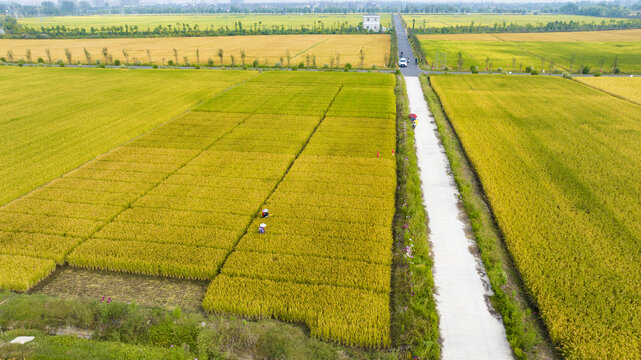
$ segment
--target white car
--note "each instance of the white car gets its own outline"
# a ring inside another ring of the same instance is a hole
[[[405,58],[400,58],[399,61],[399,67],[407,67],[408,63],[407,59]]]

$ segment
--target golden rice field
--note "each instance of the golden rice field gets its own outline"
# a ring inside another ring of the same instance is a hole
[[[315,337],[354,345],[380,348],[390,346],[390,294],[392,233],[391,224],[395,209],[396,165],[393,154],[396,146],[394,76],[390,74],[360,73],[265,72],[261,74],[211,71],[209,81],[216,90],[196,107],[103,154],[0,208],[0,289],[26,291],[64,263],[79,267],[212,281],[202,305],[206,311],[227,312],[250,317],[270,317],[307,324]],[[75,68],[63,73],[54,68],[11,68],[8,75],[23,73],[63,78],[88,70]],[[266,207],[271,211],[268,219],[259,218],[259,210]],[[267,223],[267,234],[257,234],[259,223]],[[96,70],[118,78],[120,70]],[[184,71],[185,76],[202,77],[201,72]],[[49,90],[61,96],[67,87]]]
[[[289,53],[291,65],[306,61],[309,54],[311,66],[314,58],[317,66],[336,64],[342,66],[350,62],[355,68],[361,65],[360,53],[362,48],[364,54],[363,67],[375,65],[381,67],[386,63],[390,50],[390,36],[386,34],[343,34],[341,35],[263,35],[241,36],[162,38],[85,39],[35,40],[0,39],[0,56],[6,57],[8,50],[12,52],[15,60],[22,59],[27,60],[27,50],[31,51],[33,63],[40,57],[48,63],[46,49],[50,50],[52,61],[62,60],[67,63],[65,49],[70,49],[72,56],[72,63],[88,63],[84,48],[89,52],[92,64],[97,60],[105,63],[103,51],[104,47],[114,60],[118,59],[123,63],[133,63],[138,62],[165,65],[170,61],[180,64],[206,64],[210,58],[216,65],[220,65],[219,49],[223,50],[222,64],[231,65],[233,56],[235,65],[245,63],[250,64],[255,60],[262,64],[273,65],[278,62],[287,67],[287,54]],[[128,61],[124,53],[128,53]],[[244,60],[241,52],[245,53]]]
[[[198,76],[182,71],[145,71],[86,69],[82,71],[59,68],[42,71],[2,66],[0,72],[0,144],[0,206],[69,171],[124,142],[182,113],[199,102],[216,94],[235,83],[256,76],[256,72],[227,71],[223,73],[201,72]]]
[[[641,78],[636,77],[632,78],[628,77],[578,77],[576,80],[587,85],[594,87],[616,96],[623,98],[641,105]]]
[[[445,110],[483,186],[511,254],[529,292],[535,301],[552,339],[566,359],[638,359],[641,346],[641,300],[641,221],[640,199],[641,189],[641,107],[569,80],[546,77],[463,76],[431,76],[432,85],[439,95]]]
[[[38,28],[42,26],[48,27],[53,26],[65,26],[69,28],[83,28],[88,30],[92,27],[102,27],[132,25],[137,26],[141,29],[154,28],[161,25],[163,26],[188,24],[192,27],[197,24],[200,28],[208,28],[212,26],[215,28],[224,27],[234,28],[234,23],[240,21],[246,29],[255,26],[268,29],[274,26],[296,27],[312,25],[330,27],[345,23],[355,26],[362,22],[363,16],[359,14],[306,14],[302,15],[296,14],[283,15],[277,14],[211,14],[205,15],[183,14],[163,14],[161,15],[109,15],[75,16],[27,17],[18,19],[18,23],[26,26]],[[381,25],[388,27],[391,21],[391,15],[385,13],[381,18]]]

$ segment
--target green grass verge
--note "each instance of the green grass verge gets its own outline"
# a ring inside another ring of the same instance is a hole
[[[475,176],[473,169],[468,162],[463,149],[441,106],[438,96],[429,85],[429,77],[421,74],[420,78],[425,96],[433,115],[457,185],[460,193],[462,202],[469,219],[494,294],[491,298],[494,308],[501,314],[511,348],[518,359],[533,359],[539,356],[540,344],[543,337],[534,317],[524,296],[518,275],[511,265],[511,261],[502,242],[500,231],[494,220],[491,212],[484,199],[481,187]],[[547,353],[552,350],[544,348],[543,352]]]
[[[114,360],[135,360],[194,359],[194,356],[189,355],[182,347],[166,348],[126,344],[115,342],[108,342],[94,341],[77,337],[73,335],[53,336],[48,336],[41,332],[32,330],[14,330],[5,333],[0,338],[0,358],[7,359],[17,359],[78,360],[91,359]],[[23,345],[19,344],[7,344],[15,336],[36,336],[33,341]]]
[[[408,347],[408,352],[413,358],[428,359],[440,359],[440,349],[437,313],[433,290],[432,262],[427,231],[427,218],[424,206],[415,148],[414,134],[409,121],[408,101],[403,77],[398,75],[395,89],[397,101],[397,185],[396,203],[397,210],[393,225],[394,235],[394,244],[391,306],[392,310],[392,335],[395,347]]]
[[[339,344],[320,341],[309,336],[308,330],[303,327],[271,320],[248,321],[234,316],[214,314],[207,315],[200,312],[184,312],[177,308],[171,311],[156,307],[147,307],[114,301],[79,298],[75,299],[35,294],[17,294],[0,290],[0,359],[10,358],[47,359],[209,359],[249,358],[262,359],[325,359],[329,360],[348,359],[401,359],[396,350],[372,350],[346,347]],[[23,347],[7,344],[12,338],[22,335],[37,337],[33,344]],[[71,334],[81,334],[91,337],[91,341],[64,336],[48,336],[56,333],[58,329],[71,330]]]

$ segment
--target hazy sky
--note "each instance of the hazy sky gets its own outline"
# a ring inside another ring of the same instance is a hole
[[[462,1],[456,1],[457,3],[461,2],[470,3],[509,3],[513,4],[534,2],[539,3],[569,2],[574,0],[561,1],[557,0],[538,0],[534,1],[520,0],[502,0],[498,1],[486,0],[464,0]],[[228,3],[230,0],[148,0],[141,0],[141,4],[156,4],[179,3],[189,3],[200,2],[216,4],[217,3]],[[272,3],[276,2],[281,3],[293,3],[310,2],[310,0],[245,0],[246,3]],[[28,5],[39,5],[44,0],[0,0],[0,3],[16,3]],[[451,3],[451,0],[433,0],[429,1],[421,0],[404,0],[408,3]],[[106,0],[110,3],[115,5],[119,3],[119,0]],[[323,2],[323,0],[314,0],[319,2]],[[55,2],[58,0],[49,0]],[[90,2],[91,4],[91,0],[84,0]],[[342,0],[334,0],[338,2]],[[350,0],[345,0],[346,2]]]

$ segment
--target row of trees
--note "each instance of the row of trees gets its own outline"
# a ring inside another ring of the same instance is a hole
[[[409,26],[416,34],[447,34],[470,33],[505,33],[528,32],[548,32],[571,31],[586,31],[609,30],[636,29],[641,27],[641,19],[634,19],[616,20],[612,19],[607,21],[595,22],[571,21],[557,21],[549,22],[545,24],[541,23],[537,24],[496,23],[492,25],[475,24],[473,20],[469,25],[460,25],[448,27],[433,27],[428,25],[424,22],[418,23],[414,22]]]
[[[5,38],[52,38],[56,39],[67,38],[89,38],[154,37],[187,37],[210,36],[257,35],[292,34],[343,34],[366,33],[370,31],[363,28],[362,22],[356,25],[351,25],[346,21],[327,24],[319,20],[314,22],[310,25],[291,26],[281,25],[275,25],[267,26],[260,21],[247,24],[240,21],[235,22],[233,27],[227,26],[214,27],[213,25],[206,27],[184,23],[177,23],[173,25],[160,25],[153,28],[143,29],[136,25],[131,25],[83,28],[67,27],[63,25],[47,27],[43,26],[38,28],[18,25],[13,19],[14,26],[5,28]]]
[[[582,15],[586,16],[605,17],[624,17],[630,15],[630,9],[615,3],[609,4],[605,3],[595,4],[587,3],[589,4],[583,4],[569,3],[560,8],[559,11],[564,14]]]

